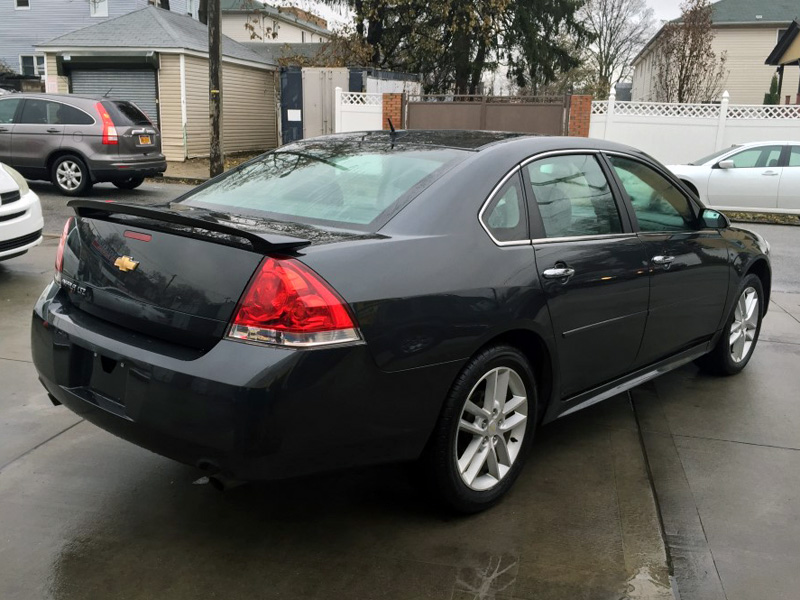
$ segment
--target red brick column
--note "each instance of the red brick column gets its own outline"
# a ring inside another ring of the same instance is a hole
[[[390,129],[388,119],[390,118],[395,129],[403,129],[405,125],[403,120],[404,112],[404,95],[401,93],[384,93],[382,100],[382,127],[385,131]]]
[[[591,115],[592,95],[571,95],[568,135],[578,137],[588,137]]]

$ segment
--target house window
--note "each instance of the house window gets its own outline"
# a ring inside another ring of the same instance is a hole
[[[26,10],[30,9],[30,0],[15,0],[15,9],[18,10]]]
[[[186,4],[186,8],[187,14],[191,16],[192,18],[197,19],[198,17],[198,0],[187,0]]]
[[[38,75],[44,77],[46,73],[45,66],[45,57],[42,55],[20,55],[20,73],[24,75]]]
[[[89,0],[90,12],[91,17],[108,17],[108,4],[109,0]]]

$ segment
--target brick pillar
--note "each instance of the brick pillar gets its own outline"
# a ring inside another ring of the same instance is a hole
[[[569,136],[582,137],[588,137],[591,115],[592,95],[571,95],[568,133]]]
[[[384,93],[382,99],[382,127],[385,131],[390,129],[388,119],[390,118],[395,129],[403,129],[405,125],[403,120],[404,112],[404,94],[400,93]]]

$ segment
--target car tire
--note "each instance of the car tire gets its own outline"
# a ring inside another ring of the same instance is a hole
[[[53,163],[51,167],[51,181],[61,194],[68,196],[81,196],[91,191],[92,183],[90,171],[82,159],[74,155],[65,155],[57,158]]]
[[[459,375],[449,393],[423,458],[429,486],[436,497],[450,508],[462,513],[474,513],[493,506],[509,490],[520,473],[536,428],[537,400],[534,374],[525,356],[515,348],[504,344],[487,348],[471,359]],[[485,393],[488,385],[496,389],[498,382],[504,390],[490,398]],[[524,395],[524,402],[520,402],[519,397]]]
[[[113,184],[120,189],[128,190],[132,190],[139,187],[143,183],[145,178],[137,176],[133,176],[126,179],[119,181],[114,181]]]
[[[764,311],[764,294],[761,280],[754,274],[749,274],[742,281],[736,293],[736,299],[725,322],[725,326],[714,348],[707,354],[696,361],[701,369],[712,374],[728,376],[741,372],[748,363],[754,351],[759,337]]]

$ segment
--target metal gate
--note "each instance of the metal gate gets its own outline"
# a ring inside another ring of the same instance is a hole
[[[157,94],[156,75],[154,70],[150,69],[73,69],[70,74],[71,93],[95,96],[103,96],[130,101],[136,104],[150,119],[154,124],[158,124]]]
[[[444,129],[508,131],[549,135],[563,135],[567,134],[569,106],[568,96],[543,97],[460,95],[422,95],[409,97],[407,104],[407,129]]]

